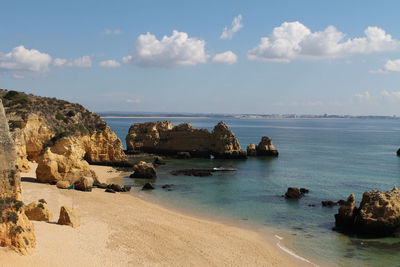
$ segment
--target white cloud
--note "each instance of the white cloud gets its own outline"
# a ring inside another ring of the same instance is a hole
[[[165,36],[159,41],[156,36],[150,33],[143,34],[139,36],[136,42],[136,50],[134,56],[126,56],[121,60],[125,63],[131,63],[143,67],[159,67],[168,68],[182,66],[193,66],[207,61],[208,56],[205,50],[205,41],[194,38],[189,38],[187,33],[174,30],[171,36]]]
[[[387,74],[393,72],[400,72],[400,59],[396,59],[398,60],[388,60],[385,64],[382,69],[370,71],[370,73],[375,74]]]
[[[11,72],[14,77],[19,78],[23,78],[23,73],[44,73],[49,70],[49,66],[51,62],[51,56],[47,54],[34,49],[27,49],[23,46],[17,46],[11,50],[11,52],[5,54],[0,51],[0,71]]]
[[[103,33],[103,34],[110,35],[119,35],[123,32],[121,30],[117,29],[112,30],[110,29],[105,29]]]
[[[400,99],[400,91],[398,91],[388,92],[387,90],[383,90],[381,93],[382,96],[385,97],[393,99]]]
[[[295,22],[284,22],[278,27],[274,28],[273,32],[267,37],[262,37],[260,43],[255,47],[248,51],[248,60],[255,60],[281,62],[289,62],[294,59],[313,59],[334,58],[348,56],[356,54],[365,54],[374,52],[391,51],[400,49],[400,41],[393,39],[391,35],[386,33],[384,30],[377,27],[368,27],[364,32],[366,36],[345,40],[345,34],[339,31],[333,26],[328,26],[324,31],[314,32],[300,22]]]
[[[237,57],[231,50],[225,52],[217,54],[213,57],[212,61],[214,64],[223,65],[231,65],[237,62]]]
[[[360,94],[356,94],[355,97],[360,100],[363,101],[367,101],[371,99],[371,94],[367,91],[365,92]]]
[[[242,15],[240,13],[237,17],[236,16],[232,22],[230,30],[225,26],[221,35],[220,36],[221,39],[232,39],[234,34],[235,33],[239,31],[243,26],[242,22],[241,24],[242,19]]]
[[[89,56],[82,56],[82,57],[75,59],[74,59],[54,58],[53,63],[54,66],[59,68],[66,67],[70,67],[87,68],[91,67],[92,63],[91,57]]]
[[[102,67],[109,68],[116,68],[121,66],[121,65],[118,61],[114,60],[104,60],[106,61],[102,61],[98,64]]]

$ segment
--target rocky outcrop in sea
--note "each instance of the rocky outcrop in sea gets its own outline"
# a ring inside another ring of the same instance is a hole
[[[352,193],[339,209],[335,217],[336,230],[368,236],[378,237],[389,236],[400,236],[400,191],[396,186],[390,191],[383,192],[375,190],[368,192],[364,192],[361,203],[357,209],[355,202],[355,197]]]
[[[264,156],[264,155],[275,156],[279,154],[276,149],[272,144],[272,140],[264,136],[258,146],[251,145],[247,148],[247,152],[243,150],[234,134],[224,122],[219,122],[210,133],[207,129],[196,129],[188,123],[183,123],[174,127],[170,121],[156,122],[137,123],[132,125],[126,138],[127,150],[130,153],[138,153],[142,152],[159,154],[174,155],[181,158],[200,157],[208,158],[212,155],[214,158],[229,159],[240,159],[247,158],[248,154]]]

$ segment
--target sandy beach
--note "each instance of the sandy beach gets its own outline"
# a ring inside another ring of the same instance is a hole
[[[299,266],[308,264],[294,258],[280,249],[257,233],[249,230],[189,216],[176,212],[142,200],[128,193],[109,194],[100,189],[95,189],[91,192],[84,192],[73,190],[61,190],[51,185],[34,182],[35,175],[34,171],[35,165],[29,173],[22,173],[21,177],[28,177],[32,179],[24,178],[22,183],[23,201],[27,203],[43,198],[48,202],[48,206],[52,213],[51,223],[33,221],[37,240],[37,246],[33,255],[21,256],[6,248],[0,248],[0,266]],[[61,205],[71,206],[80,213],[81,226],[75,229],[71,227],[56,225]],[[104,183],[120,174],[110,167],[92,166]]]

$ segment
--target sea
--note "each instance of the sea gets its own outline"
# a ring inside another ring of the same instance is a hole
[[[298,254],[312,262],[329,265],[348,266],[400,266],[400,239],[393,238],[367,239],[342,234],[332,230],[334,226],[334,216],[339,207],[323,207],[320,201],[345,199],[352,193],[356,194],[357,205],[361,200],[363,192],[373,190],[387,191],[400,184],[400,157],[395,156],[400,144],[400,119],[302,119],[222,118],[238,138],[243,150],[250,143],[258,143],[262,136],[269,136],[280,153],[278,158],[251,158],[240,160],[192,159],[188,160],[168,159],[167,164],[159,167],[157,171],[158,177],[153,181],[157,190],[136,193],[149,196],[162,203],[201,214],[234,220],[246,224],[270,227],[289,240],[291,248]],[[124,144],[129,128],[132,124],[150,121],[167,120],[158,118],[104,118]],[[214,167],[234,168],[238,171],[226,172],[216,172],[210,177],[174,176],[169,173],[171,169],[194,168],[211,168]],[[189,121],[195,128],[205,128],[211,131],[221,118],[189,117],[191,118],[168,118],[174,125]],[[311,191],[298,201],[290,201],[282,197],[288,187],[303,187]],[[146,181],[139,179],[124,178],[124,183],[139,186]],[[165,184],[174,184],[171,192],[160,187]]]

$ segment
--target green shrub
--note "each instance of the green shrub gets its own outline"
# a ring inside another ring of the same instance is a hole
[[[11,104],[21,104],[23,105],[28,103],[29,101],[28,97],[26,94],[15,91],[9,91],[3,98],[8,100],[11,101]]]
[[[55,116],[56,119],[59,120],[65,120],[65,118],[63,114],[59,113],[58,112]]]

